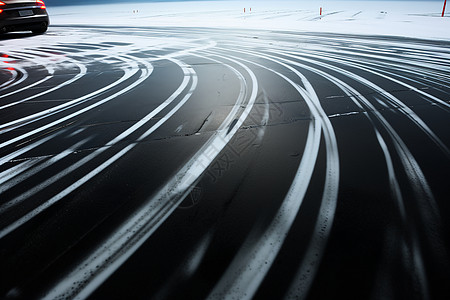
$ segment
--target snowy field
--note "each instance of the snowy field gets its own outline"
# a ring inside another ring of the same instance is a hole
[[[204,1],[200,2],[142,3],[103,5],[53,7],[48,8],[53,25],[78,24],[76,25],[140,26],[214,27],[225,28],[272,29],[281,30],[315,32],[347,33],[353,34],[402,36],[424,38],[450,39],[450,16],[441,17],[443,2],[438,1],[262,1]],[[322,6],[322,15],[319,14]]]

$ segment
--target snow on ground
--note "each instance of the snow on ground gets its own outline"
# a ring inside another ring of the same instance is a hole
[[[338,33],[388,35],[450,40],[450,16],[441,17],[443,1],[436,1],[305,1],[222,1],[138,3],[55,7],[48,7],[52,25],[72,25],[141,26],[158,26],[203,27],[265,29],[316,32],[331,32]],[[318,13],[322,6],[322,16]]]

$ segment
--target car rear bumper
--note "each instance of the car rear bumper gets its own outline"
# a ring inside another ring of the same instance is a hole
[[[48,15],[33,15],[33,16],[13,18],[10,18],[2,20],[0,18],[0,32],[1,32],[22,31],[37,29],[41,28],[49,25],[49,19]]]

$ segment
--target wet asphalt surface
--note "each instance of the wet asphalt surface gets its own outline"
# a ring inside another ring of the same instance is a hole
[[[450,42],[406,38],[188,28],[146,28],[54,27],[46,35],[8,34],[0,38],[0,293],[6,299],[445,299],[450,297],[449,227],[450,205]]]

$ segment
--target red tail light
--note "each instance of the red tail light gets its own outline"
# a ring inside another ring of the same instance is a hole
[[[0,6],[2,6],[6,5],[4,2],[0,1]],[[0,8],[0,15],[3,11],[2,8],[1,10]]]
[[[45,4],[43,0],[36,0],[37,4],[39,5],[41,9],[46,9],[46,8]]]

